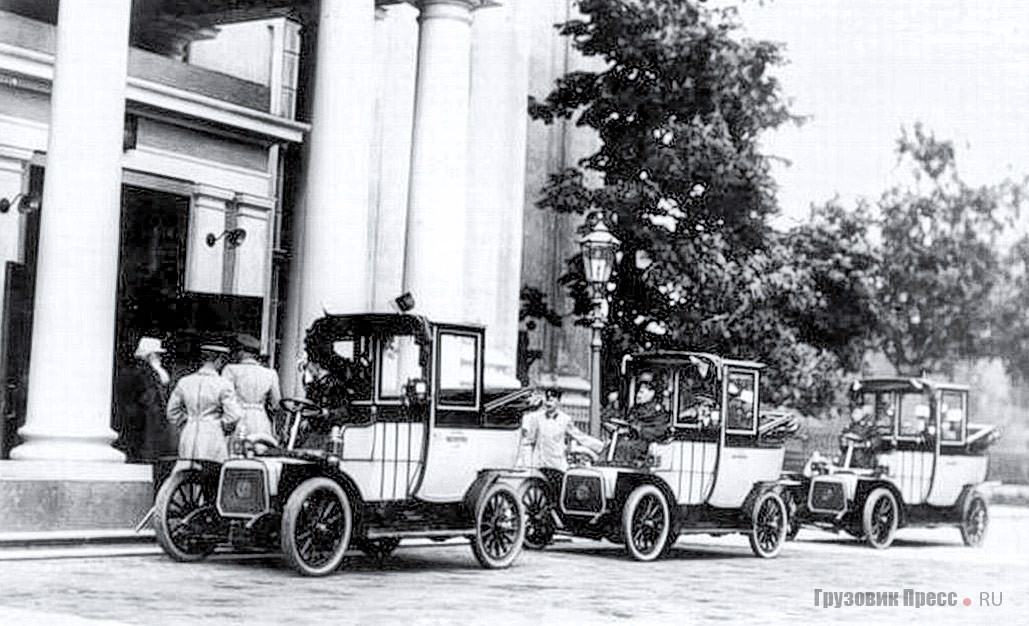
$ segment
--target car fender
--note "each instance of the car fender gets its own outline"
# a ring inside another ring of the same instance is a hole
[[[335,464],[322,460],[310,460],[306,463],[292,463],[283,466],[279,481],[279,492],[280,502],[284,505],[287,498],[297,486],[307,479],[317,477],[325,477],[334,481],[342,487],[352,501],[355,518],[359,514],[364,498],[356,482]]]
[[[898,506],[898,528],[903,528],[907,523],[907,506],[899,490],[893,482],[887,480],[875,479],[859,478],[856,484],[852,510],[858,515],[862,515],[865,499],[873,490],[880,487],[885,488],[893,494]]]
[[[464,505],[469,512],[474,512],[477,504],[483,493],[495,484],[499,482],[505,483],[518,492],[525,482],[533,478],[537,478],[546,482],[546,477],[539,470],[530,468],[519,468],[515,469],[488,469],[480,470],[476,478],[466,492],[462,500]]]
[[[786,481],[779,480],[775,481],[765,481],[754,483],[740,510],[746,520],[750,520],[753,515],[753,508],[761,495],[767,492],[773,492],[777,493],[787,506],[787,515],[792,514],[789,510],[789,506],[785,498],[787,491],[802,484],[798,481]]]
[[[612,503],[617,507],[609,510],[616,511],[620,510],[631,492],[640,485],[649,484],[658,487],[664,495],[674,517],[674,511],[677,500],[669,485],[662,479],[653,474],[638,472],[625,472],[619,474],[616,480]]]
[[[989,507],[989,498],[982,488],[985,483],[977,483],[975,484],[968,484],[963,487],[962,491],[953,508],[958,522],[963,520],[968,507],[971,500],[974,495],[978,495],[984,499]]]

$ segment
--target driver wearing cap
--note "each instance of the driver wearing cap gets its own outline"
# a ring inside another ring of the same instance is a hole
[[[652,372],[646,371],[637,375],[635,402],[627,417],[631,430],[627,437],[619,437],[614,454],[614,460],[639,465],[645,464],[650,443],[661,440],[668,432],[668,415],[663,406],[657,401],[658,393],[661,389],[661,382]]]

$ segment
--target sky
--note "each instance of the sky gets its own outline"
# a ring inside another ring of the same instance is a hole
[[[811,203],[822,203],[838,194],[844,206],[852,206],[856,197],[878,198],[881,192],[905,177],[906,170],[897,167],[895,147],[902,126],[910,128],[919,120],[940,139],[951,139],[956,145],[958,171],[969,184],[988,184],[1029,173],[1029,0],[765,0],[763,4],[750,0],[739,8],[747,37],[783,42],[788,65],[775,69],[795,114],[811,117],[804,125],[784,127],[769,134],[763,141],[766,153],[786,158],[793,164],[774,168],[783,215],[779,222],[784,228],[808,217]]]

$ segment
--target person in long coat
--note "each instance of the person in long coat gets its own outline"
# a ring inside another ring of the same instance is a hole
[[[228,458],[227,435],[232,432],[243,413],[232,384],[220,375],[220,369],[228,358],[229,348],[216,345],[203,345],[201,349],[202,365],[195,373],[185,376],[178,382],[169,399],[167,407],[167,419],[180,428],[178,451],[179,459],[222,463]]]
[[[162,457],[175,455],[177,447],[175,433],[164,418],[170,387],[170,377],[162,362],[162,355],[166,352],[160,339],[145,336],[140,338],[133,356],[134,364],[125,369],[119,377],[117,388],[118,402],[123,437],[132,444],[127,447],[126,452],[131,462],[155,463]]]
[[[260,349],[260,341],[249,335],[241,335],[238,340],[240,347],[237,353],[237,363],[225,365],[221,375],[233,385],[243,410],[243,417],[237,425],[237,432],[243,427],[248,435],[260,434],[274,436],[274,429],[269,414],[269,409],[274,409],[281,399],[281,394],[278,374],[273,370],[262,365],[258,360]]]

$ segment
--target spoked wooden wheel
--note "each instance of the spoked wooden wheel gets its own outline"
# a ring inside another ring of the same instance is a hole
[[[980,547],[984,541],[988,527],[989,520],[987,504],[983,497],[977,493],[972,495],[965,508],[960,528],[962,538],[966,546],[973,547]]]
[[[511,487],[498,483],[487,489],[477,504],[475,520],[476,531],[471,543],[474,555],[482,567],[490,569],[498,569],[510,566],[522,550],[526,529],[524,511],[519,497]]]
[[[657,559],[664,551],[669,540],[670,528],[670,515],[668,503],[663,493],[655,485],[643,485],[636,488],[629,496],[624,507],[622,523],[626,549],[630,556],[639,561],[651,561]]]
[[[552,543],[555,531],[555,526],[553,518],[553,503],[547,486],[544,482],[537,479],[530,479],[524,485],[521,492],[521,499],[526,518],[526,524],[524,546],[532,550],[540,550]]]
[[[303,482],[290,496],[283,512],[281,536],[281,547],[290,566],[301,574],[307,576],[324,576],[334,571],[340,566],[350,541],[353,524],[352,508],[348,497],[341,486],[328,478],[318,477]]]
[[[762,558],[771,558],[776,556],[780,551],[789,531],[789,516],[787,508],[781,497],[773,491],[768,491],[761,494],[758,498],[753,509],[752,522],[753,527],[749,539],[750,545],[755,555]]]
[[[898,504],[895,497],[888,489],[880,487],[873,490],[866,499],[863,510],[863,530],[866,543],[875,549],[886,549],[892,544],[898,526],[899,516]]]
[[[202,560],[213,552],[217,544],[222,524],[214,505],[213,495],[209,487],[205,486],[203,476],[200,472],[191,470],[174,472],[161,487],[155,500],[154,521],[156,539],[164,551],[176,561],[185,562]]]

